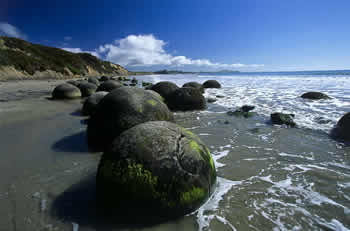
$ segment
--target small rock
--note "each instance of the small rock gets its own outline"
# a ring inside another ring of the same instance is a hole
[[[245,105],[240,108],[243,112],[248,112],[255,109],[255,106],[247,105]]]
[[[222,95],[216,95],[217,98],[224,98],[226,96]]]
[[[301,98],[310,99],[316,100],[323,99],[329,99],[331,98],[327,95],[323,93],[319,92],[306,92],[308,93],[303,93],[305,94],[301,95]]]
[[[207,98],[207,102],[209,103],[213,103],[217,101],[217,99],[213,98]]]
[[[277,124],[280,125],[284,124],[289,126],[294,127],[296,126],[296,123],[294,122],[292,117],[295,117],[290,114],[278,113],[275,113],[271,114],[271,120],[273,124]]]

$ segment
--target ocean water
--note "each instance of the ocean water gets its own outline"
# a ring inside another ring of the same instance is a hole
[[[139,79],[155,83],[161,81],[171,81],[180,86],[189,81],[203,82],[209,79],[217,79],[222,85],[222,89],[207,89],[204,97],[224,96],[212,104],[208,104],[208,110],[199,112],[176,113],[177,122],[197,134],[210,148],[215,161],[218,174],[217,190],[206,204],[174,225],[164,224],[149,230],[176,230],[180,225],[187,230],[350,230],[350,147],[332,138],[328,135],[341,116],[350,111],[350,75],[346,72],[301,72],[297,73],[255,73],[177,75],[164,75],[140,76]],[[272,125],[269,121],[272,112],[294,113],[298,128]],[[254,105],[257,115],[251,118],[239,118],[228,116],[226,112],[246,104]],[[327,94],[331,99],[315,101],[300,98],[300,95],[309,91],[320,91]]]

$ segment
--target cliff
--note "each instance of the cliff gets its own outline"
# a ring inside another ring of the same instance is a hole
[[[20,39],[8,37],[0,36],[0,80],[19,79],[59,78],[69,78],[87,76],[112,75],[127,75],[128,71],[120,65],[98,59],[97,57],[87,53],[73,53],[57,48],[34,44]]]

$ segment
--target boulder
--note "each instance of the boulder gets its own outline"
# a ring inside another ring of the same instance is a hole
[[[87,116],[91,116],[96,110],[98,104],[103,97],[109,93],[107,92],[101,91],[93,94],[86,99],[83,105],[82,111],[83,115]]]
[[[348,112],[338,121],[335,130],[335,136],[340,139],[347,141],[345,142],[350,142],[350,112]]]
[[[162,102],[160,98],[149,92],[140,88],[124,87],[120,87],[104,97],[99,103],[96,112],[91,117],[88,124],[87,134],[89,146],[98,150],[102,150],[111,144],[112,140],[122,132],[138,124],[150,121],[161,121],[163,120],[168,121],[173,120],[173,116],[166,105]]]
[[[203,85],[204,88],[221,88],[221,85],[218,81],[214,80],[208,80],[204,82]]]
[[[201,84],[197,82],[187,82],[189,83],[185,83],[182,87],[190,87],[194,88],[199,89],[201,93],[204,93],[204,89],[202,85],[203,84]]]
[[[175,84],[171,82],[165,81],[161,81],[163,82],[159,82],[151,87],[150,90],[152,90],[158,93],[166,100],[172,92],[180,88]]]
[[[96,180],[97,199],[99,206],[104,208],[103,212],[107,211],[120,219],[120,216],[130,217],[134,223],[140,223],[140,219],[148,221],[155,219],[164,220],[181,216],[193,211],[205,202],[215,189],[216,173],[214,162],[207,147],[196,135],[173,123],[162,121],[153,121],[140,124],[125,131],[113,141],[112,145],[103,154],[98,169]]]
[[[171,93],[166,100],[168,107],[172,110],[180,111],[197,110],[202,110],[206,108],[206,102],[205,98],[199,90],[195,88],[179,88]]]
[[[330,97],[323,93],[319,92],[306,92],[308,93],[303,93],[305,94],[301,95],[301,98],[310,99],[316,100],[323,99],[330,99]]]
[[[249,105],[244,105],[239,109],[244,112],[248,112],[255,109],[255,106]]]
[[[101,82],[107,81],[111,79],[110,78],[106,76],[101,76],[99,80]]]
[[[284,124],[295,128],[296,124],[293,120],[294,114],[275,113],[272,114],[271,115],[271,120],[273,124],[277,124],[280,125]]]
[[[99,80],[95,77],[89,77],[87,80],[88,82],[96,85],[97,87],[100,83]]]
[[[131,81],[132,84],[137,84],[138,82],[138,80],[134,77]]]
[[[77,87],[79,85],[80,81],[72,80],[70,80],[65,83],[70,84]]]
[[[52,93],[52,98],[55,99],[73,99],[81,97],[81,93],[79,89],[73,85],[66,83],[62,84],[61,84],[56,87],[55,88]]]
[[[97,86],[95,84],[85,81],[80,83],[79,83],[77,87],[80,89],[82,96],[83,97],[87,97],[91,95],[96,92]]]
[[[104,82],[98,87],[96,91],[98,92],[99,91],[105,91],[110,92],[114,90],[123,86],[119,81],[112,80],[108,80]]]

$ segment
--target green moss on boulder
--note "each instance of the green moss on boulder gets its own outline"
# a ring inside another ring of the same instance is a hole
[[[99,164],[97,179],[98,201],[109,211],[118,216],[122,213],[128,212],[137,217],[142,216],[147,219],[153,217],[169,218],[183,215],[196,209],[205,202],[214,190],[216,179],[216,173],[214,162],[208,149],[205,145],[196,135],[187,132],[187,130],[175,124],[164,121],[152,121],[137,125],[127,130],[114,140],[110,148],[105,151]]]

